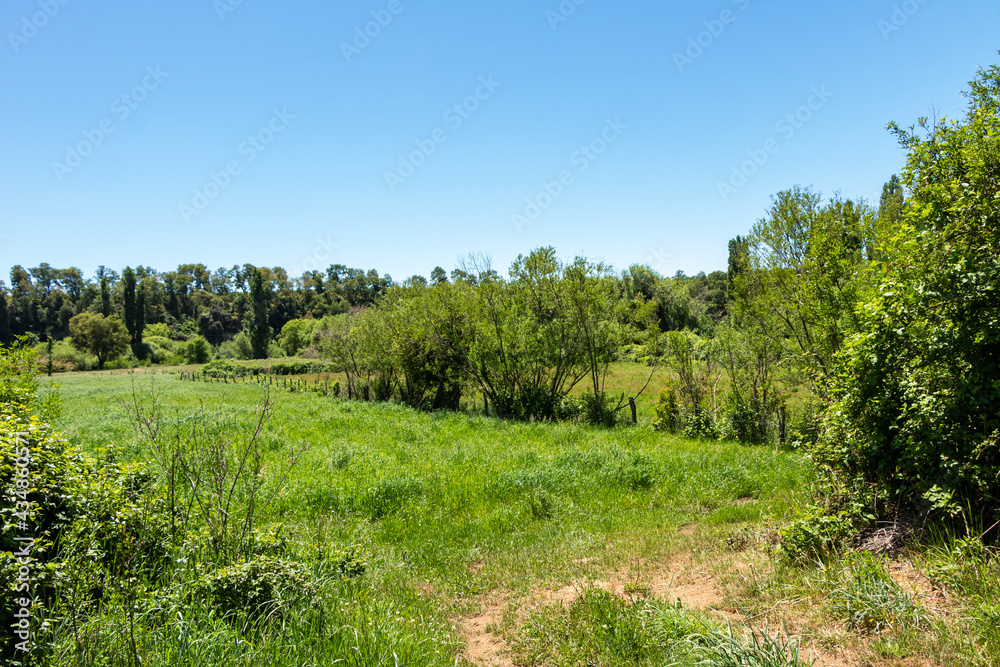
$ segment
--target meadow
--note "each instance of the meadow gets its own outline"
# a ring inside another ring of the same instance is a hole
[[[992,562],[942,548],[893,562],[862,553],[797,566],[776,555],[781,529],[815,499],[816,479],[812,464],[801,453],[715,441],[699,441],[654,431],[643,418],[638,425],[606,429],[570,423],[512,423],[468,413],[423,413],[395,404],[346,401],[312,392],[272,391],[273,413],[259,440],[263,456],[261,496],[274,499],[256,512],[257,562],[283,565],[266,574],[236,564],[220,570],[199,553],[173,553],[168,579],[105,599],[101,611],[85,617],[72,638],[67,627],[53,633],[50,664],[134,664],[130,656],[141,655],[145,664],[220,665],[669,665],[922,664],[933,655],[989,666]],[[148,440],[140,438],[126,408],[130,400],[158,408],[163,431],[193,432],[199,423],[216,436],[244,442],[266,393],[261,385],[184,382],[177,373],[102,372],[58,375],[61,411],[54,425],[75,446],[110,463],[143,462],[158,475]],[[972,592],[960,607],[945,606],[927,571]],[[269,611],[264,621],[246,608],[256,594]],[[225,595],[201,596],[213,585]]]

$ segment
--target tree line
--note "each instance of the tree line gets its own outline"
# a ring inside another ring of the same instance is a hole
[[[392,289],[415,289],[460,283],[469,285],[475,278],[460,266],[449,272],[435,266],[428,279],[417,274],[399,283],[373,269],[367,271],[338,264],[291,279],[282,267],[258,267],[247,264],[212,271],[202,264],[184,264],[175,271],[160,272],[148,266],[125,267],[120,273],[102,265],[89,280],[78,268],[58,269],[46,263],[29,269],[17,264],[10,271],[10,285],[0,281],[0,343],[10,343],[15,337],[26,336],[32,342],[81,340],[99,366],[125,354],[132,362],[177,363],[188,360],[184,353],[190,348],[196,362],[204,357],[259,358],[297,354],[312,343],[301,344],[301,332],[313,321],[374,306]],[[645,266],[633,266],[616,278],[627,289],[640,290],[648,300],[656,300],[660,325],[665,330],[690,328],[707,333],[725,317],[728,300],[726,273],[717,272],[689,277],[680,272],[668,280]],[[87,362],[62,344],[63,370],[83,368]],[[253,279],[259,273],[259,288],[255,297]],[[70,322],[77,318],[76,334]]]

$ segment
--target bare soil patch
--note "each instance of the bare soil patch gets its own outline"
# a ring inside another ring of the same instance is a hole
[[[466,641],[465,658],[474,664],[484,667],[514,667],[508,652],[509,647],[504,638],[491,630],[501,623],[506,600],[503,596],[494,599],[484,600],[481,612],[477,615],[461,619],[461,625]]]

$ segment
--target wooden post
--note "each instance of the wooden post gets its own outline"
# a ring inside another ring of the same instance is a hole
[[[635,400],[633,397],[629,397],[629,405],[631,410],[632,422],[633,424],[637,424],[637,410]]]
[[[786,432],[786,413],[785,406],[781,406],[778,411],[779,427],[779,441],[782,446],[785,446]]]

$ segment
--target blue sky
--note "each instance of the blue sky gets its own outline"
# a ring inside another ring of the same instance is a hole
[[[213,268],[247,262],[301,271],[337,263],[378,270],[400,280],[440,265],[450,270],[467,253],[486,252],[502,270],[519,253],[550,244],[565,258],[583,254],[621,267],[646,262],[664,274],[725,269],[728,238],[746,232],[767,207],[770,195],[797,184],[877,201],[883,182],[903,165],[904,155],[884,126],[893,119],[907,126],[923,115],[959,116],[966,106],[961,93],[978,68],[1000,62],[1000,3],[969,0],[846,0],[839,2],[720,0],[701,2],[579,0],[493,1],[369,0],[354,2],[219,0],[140,1],[6,0],[0,17],[0,271],[16,264],[116,268],[140,264],[164,270],[199,261]]]

